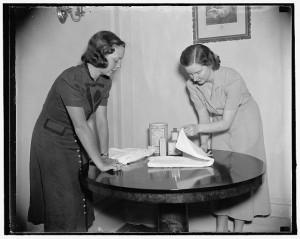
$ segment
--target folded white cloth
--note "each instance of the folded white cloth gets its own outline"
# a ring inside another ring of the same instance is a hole
[[[150,156],[154,153],[155,149],[153,148],[146,149],[138,148],[126,148],[122,149],[116,148],[110,148],[109,151],[109,157],[118,161],[119,162],[123,164],[127,164],[142,159],[142,158]]]
[[[214,161],[213,159],[208,161],[209,160],[194,159],[194,158],[178,156],[151,156],[153,157],[149,157],[148,166],[149,167],[191,167],[195,168],[204,167],[208,167],[212,165]]]
[[[203,151],[201,147],[199,147],[192,142],[192,141],[188,139],[183,129],[181,129],[179,134],[178,139],[175,147],[184,153],[191,156],[195,158],[201,159],[209,161],[214,161],[213,158],[207,156],[207,154]]]

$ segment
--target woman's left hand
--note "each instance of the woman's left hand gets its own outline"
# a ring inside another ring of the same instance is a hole
[[[183,127],[184,131],[187,136],[193,136],[199,133],[198,126],[197,124],[191,124]]]

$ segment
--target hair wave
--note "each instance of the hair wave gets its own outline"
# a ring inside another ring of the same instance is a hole
[[[181,55],[180,60],[181,65],[185,66],[189,66],[195,63],[207,66],[212,66],[212,69],[215,70],[219,69],[221,61],[220,60],[219,56],[217,55],[207,47],[201,44],[195,44],[189,46],[183,51]]]
[[[102,68],[106,68],[108,64],[107,60],[106,55],[111,54],[115,51],[114,47],[116,46],[120,46],[125,47],[126,44],[117,36],[113,33],[109,31],[99,31],[90,38],[92,39],[89,40],[87,48],[85,52],[81,57],[81,61],[85,63],[89,63],[96,67]]]

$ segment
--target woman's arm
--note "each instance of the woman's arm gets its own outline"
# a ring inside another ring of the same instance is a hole
[[[241,101],[242,97],[242,92],[245,91],[245,85],[242,80],[240,75],[236,72],[231,72],[231,76],[232,80],[226,86],[224,89],[226,96],[225,105],[222,119],[216,122],[210,123],[201,123],[198,125],[190,125],[183,128],[188,136],[194,135],[198,133],[214,133],[226,131],[230,128],[235,116]]]
[[[198,133],[213,133],[222,132],[227,130],[230,128],[234,118],[237,111],[237,109],[233,110],[224,110],[223,119],[219,121],[210,123],[201,123],[197,125],[189,125],[184,127],[184,129],[185,133],[189,136],[192,136]]]
[[[116,170],[117,169],[118,169],[116,165],[110,162],[107,162],[103,160],[102,159],[101,161],[99,148],[97,144],[97,140],[96,135],[90,127],[87,120],[86,121],[84,111],[82,107],[74,107],[68,106],[66,107],[71,119],[74,126],[75,131],[81,143],[92,160],[101,171],[106,171],[112,169]]]
[[[225,131],[229,129],[230,128],[234,118],[237,111],[238,110],[225,110],[223,114],[223,119],[219,121],[207,124],[201,124],[201,123],[197,126],[198,130],[198,133],[215,133]]]
[[[204,107],[200,109],[197,109],[197,111],[199,119],[199,124],[208,124],[210,123],[210,119],[209,114],[206,108]],[[208,144],[209,134],[200,134],[201,144],[201,148],[206,152],[208,149]]]
[[[108,154],[109,150],[109,132],[107,116],[107,108],[106,106],[102,106],[100,105],[96,111],[96,126],[100,143],[100,149],[102,154]]]
[[[87,122],[89,127],[90,127],[90,129],[96,134],[97,144],[100,152],[100,146],[98,132],[96,126],[96,116],[94,112],[93,114],[91,114]]]
[[[234,72],[231,77],[232,77],[232,80],[224,89],[226,96],[225,106],[224,109],[223,116],[222,120],[209,124],[199,124],[197,127],[198,132],[201,133],[215,133],[225,131],[227,131],[231,126],[237,111],[241,102],[243,89],[245,89],[245,85],[241,79],[241,77],[238,73]]]

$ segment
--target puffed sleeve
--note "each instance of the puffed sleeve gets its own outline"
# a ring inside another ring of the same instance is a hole
[[[234,73],[230,75],[230,82],[225,86],[225,90],[226,98],[225,106],[224,110],[234,110],[238,108],[242,101],[243,93],[243,89],[245,89],[243,80],[241,76],[236,72],[234,72]]]
[[[61,97],[63,101],[65,106],[83,107],[85,102],[85,98],[82,89],[78,83],[69,79],[65,79],[63,78],[59,80],[57,86],[57,90]]]
[[[197,88],[192,82],[191,80],[188,80],[186,84],[186,86],[190,94],[190,98],[194,104],[197,111],[198,111],[202,110],[205,106],[203,100],[201,96],[201,92]]]

